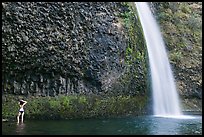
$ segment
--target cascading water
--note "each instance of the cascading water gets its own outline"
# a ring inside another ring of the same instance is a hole
[[[143,30],[148,52],[150,67],[151,72],[151,76],[153,95],[153,107],[154,115],[159,116],[169,117],[180,116],[182,115],[179,104],[179,99],[175,84],[174,79],[171,68],[166,51],[164,42],[163,41],[161,33],[156,21],[148,5],[148,3],[144,2],[135,2],[136,7],[139,15],[140,20]]]

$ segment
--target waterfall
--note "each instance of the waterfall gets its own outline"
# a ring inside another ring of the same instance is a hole
[[[144,2],[135,2],[136,7],[139,15],[140,20],[143,30],[148,52],[149,60],[151,75],[152,88],[153,96],[153,111],[154,115],[159,116],[178,116],[182,115],[181,109],[180,108],[179,97],[177,92],[174,78],[172,72],[170,64],[168,58],[167,53],[163,39],[158,25],[148,5],[148,3]]]

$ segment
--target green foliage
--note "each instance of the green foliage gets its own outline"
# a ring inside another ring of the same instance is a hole
[[[169,21],[169,17],[172,16],[167,12],[163,12],[159,14],[158,13],[158,17],[163,20],[168,21]]]
[[[18,102],[18,98],[17,100],[14,96],[7,95],[7,96],[2,97],[2,118],[6,118],[6,119],[11,117],[12,115],[12,118],[16,118],[17,115],[19,110]]]
[[[134,3],[128,2],[124,2],[123,4],[128,7],[129,10],[123,13],[121,13],[121,17],[125,26],[126,26],[127,32],[129,39],[128,47],[126,49],[126,60],[125,60],[128,65],[130,65],[134,63],[137,60],[141,61],[141,64],[144,63],[145,54],[139,54],[139,52],[145,52],[146,50],[145,42],[143,35],[143,33],[140,22],[137,16],[138,16],[136,11],[136,7],[135,7]],[[136,55],[143,55],[142,57]]]
[[[186,47],[192,47],[192,50],[196,52],[200,50],[202,38],[202,15],[201,11],[202,7],[202,4],[193,2],[190,3],[186,2],[172,2],[174,3],[169,3],[169,7],[165,8],[161,7],[165,7],[164,3],[158,3],[156,10],[156,14],[158,18],[158,20],[160,24],[161,30],[163,34],[165,42],[167,46],[170,51],[170,60],[174,63],[183,62],[184,64],[186,56],[188,56],[191,54],[183,54],[188,51],[186,51]],[[164,15],[169,15],[163,18],[162,16]]]
[[[176,63],[179,63],[183,56],[182,55],[181,51],[176,51],[178,52],[172,52],[170,55],[170,60]]]
[[[203,28],[201,28],[202,26],[202,18],[201,18],[195,14],[194,14],[188,18],[188,23],[186,24],[190,27],[189,28],[193,30],[194,29],[199,30]]]
[[[145,90],[146,92],[147,82],[147,77],[146,79],[147,72],[147,68],[148,64],[147,57],[148,59],[147,49],[144,37],[143,31],[136,8],[134,2],[126,2],[126,4],[123,4],[130,10],[126,10],[123,14],[122,12],[121,16],[124,25],[126,29],[126,34],[128,34],[128,43],[126,48],[125,57],[125,64],[127,65],[127,69],[125,73],[122,77],[120,81],[123,85],[125,85],[124,89],[125,91],[127,86],[129,90],[125,92],[131,95],[136,95],[143,94]]]
[[[145,107],[147,103],[147,98],[144,96],[121,96],[123,95],[117,96],[104,97],[96,96],[73,95],[69,95],[71,96],[48,97],[40,97],[34,98],[34,97],[25,99],[29,102],[25,105],[25,118],[28,119],[60,119],[58,118],[65,119],[82,118],[99,117],[103,117],[120,116],[130,114],[139,115],[144,113],[145,111]],[[5,118],[15,119],[17,115],[18,109],[17,100],[16,102],[15,96],[11,95],[10,98],[11,98],[9,102],[5,101],[2,105],[2,117]]]
[[[192,13],[191,12],[191,10],[187,3],[184,3],[180,5],[180,10],[185,13],[188,14]]]
[[[133,51],[129,46],[126,50],[126,54],[129,54],[127,55],[132,54]]]

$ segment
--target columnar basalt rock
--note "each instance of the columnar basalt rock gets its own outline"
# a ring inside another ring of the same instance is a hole
[[[46,95],[54,96],[60,94],[65,94],[80,93],[84,94],[97,93],[106,93],[113,90],[111,87],[127,69],[125,62],[125,54],[128,42],[127,33],[120,19],[120,14],[128,11],[128,8],[117,2],[92,2],[25,2],[6,2],[2,4],[2,69],[3,79],[2,83],[4,93],[26,94],[48,96]]]

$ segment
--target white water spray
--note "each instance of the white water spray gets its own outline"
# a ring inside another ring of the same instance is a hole
[[[164,42],[163,41],[161,33],[156,21],[147,3],[145,2],[135,2],[136,8],[137,8],[140,20],[143,30],[146,41],[147,48],[148,52],[150,66],[151,72],[151,76],[153,95],[153,107],[154,115],[158,116],[167,117],[180,117],[182,114],[179,104],[179,99],[175,84],[174,79],[171,68],[166,51]]]

